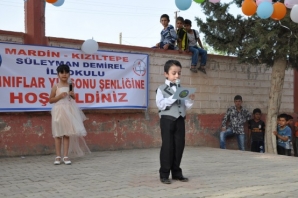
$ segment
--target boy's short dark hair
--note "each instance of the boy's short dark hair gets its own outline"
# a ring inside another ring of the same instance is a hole
[[[184,22],[185,25],[190,25],[191,27],[192,23],[189,19],[185,19]]]
[[[177,16],[176,22],[181,21],[183,24],[184,22],[184,18],[179,16],[178,18]]]
[[[293,118],[291,115],[287,114],[288,116],[288,120],[292,120]]]
[[[160,19],[165,18],[169,21],[170,21],[169,16],[166,14],[162,14],[160,18]]]
[[[279,115],[278,115],[277,119],[278,117],[278,119],[283,118],[287,121],[288,121],[288,115],[284,113]]]
[[[258,108],[257,108],[253,110],[253,114],[260,113],[261,115],[261,110]]]
[[[234,101],[239,100],[243,101],[242,100],[242,97],[240,95],[236,95],[234,98]]]
[[[175,65],[181,68],[182,68],[181,63],[179,61],[175,60],[169,60],[165,63],[164,68],[164,72],[167,73],[168,73],[169,70],[171,66]]]
[[[70,69],[68,65],[64,64],[60,65],[59,65],[56,70],[57,70],[57,73],[65,73],[63,72],[69,73],[70,71]]]

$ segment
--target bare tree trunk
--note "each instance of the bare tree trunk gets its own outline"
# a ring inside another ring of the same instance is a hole
[[[284,82],[285,72],[286,67],[287,63],[286,60],[280,59],[275,61],[273,67],[272,66],[271,82],[271,86],[269,96],[269,101],[266,122],[265,144],[266,148],[265,151],[268,153],[273,153],[277,154],[276,145],[276,137],[277,136],[273,135],[273,131],[276,131],[277,125],[277,115],[278,115],[281,103],[282,91]]]

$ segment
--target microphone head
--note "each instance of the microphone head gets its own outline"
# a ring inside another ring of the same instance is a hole
[[[69,91],[72,91],[73,90],[72,81],[69,77],[68,81],[69,85]]]
[[[175,83],[178,85],[179,83],[180,85],[180,79],[176,79]]]

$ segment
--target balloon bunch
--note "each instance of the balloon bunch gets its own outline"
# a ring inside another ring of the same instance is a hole
[[[46,2],[51,4],[57,7],[61,6],[62,5],[63,5],[65,0],[46,0]]]
[[[280,20],[284,18],[287,12],[287,8],[292,9],[290,15],[291,18],[293,22],[298,23],[298,0],[285,0],[284,4],[279,2],[273,3],[272,4],[272,0],[256,0],[256,2],[253,0],[245,0],[242,4],[242,10],[243,14],[247,16],[253,16],[256,12],[258,16],[262,19],[266,19],[270,17],[271,18],[275,20]]]
[[[192,1],[196,2],[197,3],[202,3],[206,0],[175,0],[175,3],[178,9],[183,11],[189,9],[192,3]],[[209,2],[214,3],[218,3],[221,1],[219,0],[209,0]]]

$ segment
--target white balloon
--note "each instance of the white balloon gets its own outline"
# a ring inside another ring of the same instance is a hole
[[[256,4],[258,5],[263,2],[271,2],[272,4],[272,0],[256,0]]]
[[[93,54],[97,52],[98,48],[98,44],[95,40],[91,39],[89,39],[85,41],[84,42],[81,47],[81,49],[84,53],[89,54]]]
[[[219,3],[221,1],[219,0],[209,0],[209,2],[213,3],[216,4],[214,3]]]
[[[298,4],[297,4],[293,6],[291,12],[290,13],[290,17],[293,22],[298,23]]]
[[[284,3],[286,7],[290,9],[293,8],[294,5],[297,4],[298,4],[298,0],[285,0]]]

